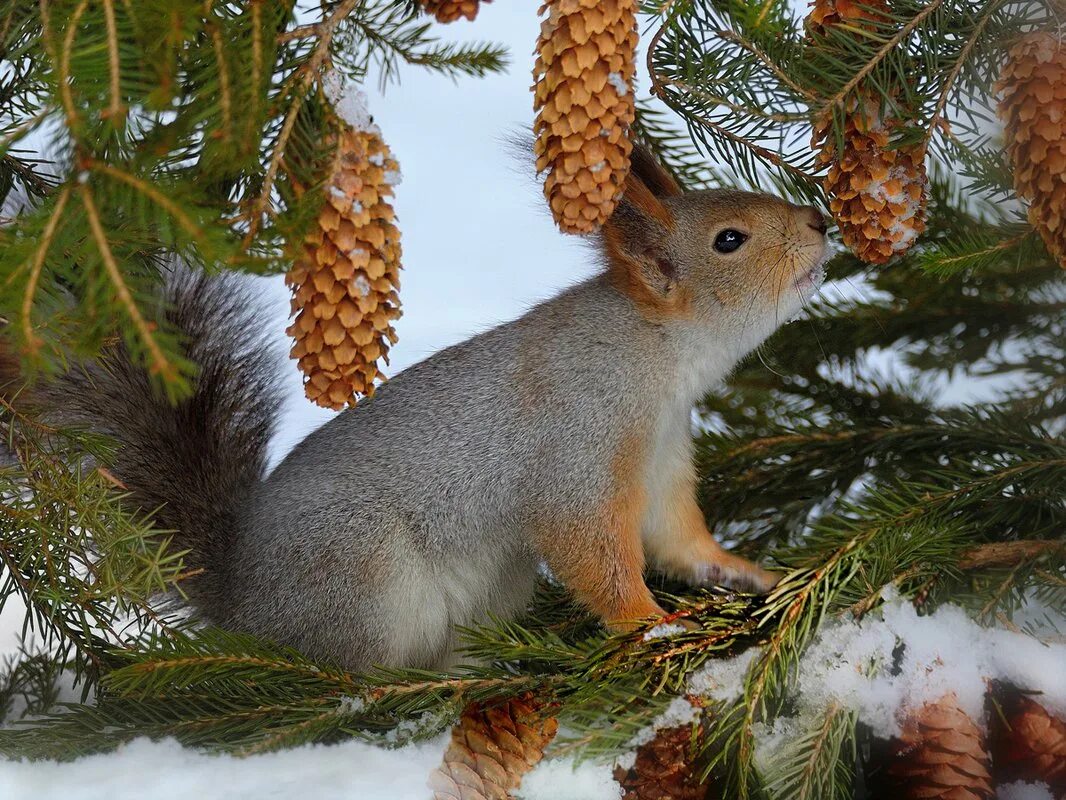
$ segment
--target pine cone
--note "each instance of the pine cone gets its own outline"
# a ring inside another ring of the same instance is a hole
[[[388,200],[399,169],[375,127],[362,131],[344,125],[338,134],[332,171],[318,219],[285,279],[293,291],[292,312],[297,316],[287,332],[296,340],[291,352],[305,376],[305,395],[321,406],[337,409],[355,402],[357,394],[373,395],[379,357],[386,360],[389,346],[397,341],[392,324],[401,315],[398,294],[401,247],[392,208]]]
[[[995,695],[1000,708],[992,717],[991,743],[997,781],[1002,784],[1017,781],[1046,783],[1056,797],[1066,794],[1066,721],[1055,717],[1041,704],[1016,689],[997,685]]]
[[[862,95],[850,104],[843,135],[843,149],[839,151],[830,119],[822,120],[815,128],[812,146],[820,149],[817,162],[829,167],[823,184],[830,198],[830,209],[840,228],[843,241],[859,258],[868,263],[879,264],[910,248],[926,227],[927,182],[924,144],[888,148],[892,134],[905,125],[900,119],[882,114],[879,95]]]
[[[549,14],[542,23],[534,71],[535,145],[538,172],[546,172],[544,191],[554,218],[564,232],[591,233],[610,217],[619,199],[629,169],[632,146],[627,136],[635,115],[633,84],[637,38],[634,0],[550,0],[540,10]]]
[[[654,738],[637,748],[635,764],[627,770],[619,766],[615,771],[615,778],[624,790],[622,800],[705,800],[710,785],[699,780],[697,771],[691,757],[692,726],[687,725],[658,729]]]
[[[1062,267],[1066,267],[1066,121],[1066,45],[1052,34],[1039,32],[1027,35],[1011,49],[1007,63],[997,84],[997,91],[1001,97],[998,113],[1006,128],[1007,150],[1013,165],[1015,186],[1018,196],[1029,202],[1028,216],[1030,222],[1042,237],[1049,251]]]
[[[871,27],[870,23],[884,18],[879,12],[885,12],[888,8],[885,0],[816,0],[811,5],[811,9],[806,19],[806,27],[810,34],[823,34],[831,26],[843,23],[853,26]]]
[[[557,729],[557,720],[543,713],[543,704],[535,700],[530,693],[501,703],[473,703],[465,710],[454,728],[441,765],[430,778],[434,800],[506,800],[511,797],[509,790],[519,787],[523,775],[541,760],[544,749],[554,737]]]
[[[478,12],[480,0],[421,0],[425,13],[433,15],[440,23],[450,23],[462,17],[470,21],[474,20]],[[487,3],[492,0],[482,0]]]
[[[958,706],[956,696],[952,693],[922,707],[908,716],[903,725],[902,735],[887,745],[882,774],[872,774],[870,782],[877,796],[889,800],[991,800],[994,796],[989,757],[981,727]]]

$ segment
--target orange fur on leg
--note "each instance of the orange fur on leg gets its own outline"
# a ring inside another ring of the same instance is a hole
[[[662,570],[684,581],[700,585],[726,585],[766,592],[776,584],[779,576],[760,567],[747,559],[728,552],[713,538],[695,498],[694,474],[679,481],[669,495],[660,499],[657,509],[645,522],[646,532],[644,544],[648,557]]]
[[[574,594],[577,599],[598,615],[614,630],[630,629],[637,620],[666,614],[655,600],[644,581],[644,554],[639,532],[645,508],[645,493],[640,483],[634,480],[640,460],[634,454],[640,451],[628,442],[620,451],[612,473],[613,491],[611,497],[598,512],[567,520],[549,519],[538,537],[540,550],[554,573]]]

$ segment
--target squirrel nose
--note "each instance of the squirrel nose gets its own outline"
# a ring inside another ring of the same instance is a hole
[[[823,214],[815,207],[809,205],[810,219],[807,226],[823,235],[827,232],[828,226]]]

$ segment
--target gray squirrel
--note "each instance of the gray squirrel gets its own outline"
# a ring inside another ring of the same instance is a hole
[[[119,445],[111,470],[129,489],[131,502],[154,515],[199,574],[184,583],[198,615],[225,628],[254,633],[358,671],[376,665],[437,668],[455,663],[455,626],[517,615],[527,608],[542,564],[586,606],[616,631],[663,613],[643,579],[646,564],[694,585],[721,584],[763,592],[775,585],[775,574],[723,549],[711,536],[696,501],[691,432],[691,406],[782,323],[793,318],[821,283],[827,251],[825,222],[819,211],[766,195],[720,189],[685,193],[647,152],[637,148],[619,206],[598,237],[605,269],[515,319],[438,353],[396,375],[367,400],[341,413],[305,439],[267,476],[266,455],[280,401],[279,366],[237,278],[174,270],[160,304],[186,341],[188,357],[201,367],[192,397],[172,406],[119,348],[35,389],[31,396],[56,418],[112,435]]]

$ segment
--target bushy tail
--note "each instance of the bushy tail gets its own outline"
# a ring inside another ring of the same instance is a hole
[[[33,393],[34,404],[64,424],[79,425],[113,437],[119,445],[110,471],[129,488],[132,502],[145,511],[155,512],[156,526],[174,532],[173,546],[188,551],[186,565],[204,571],[187,583],[193,601],[210,617],[226,602],[223,594],[230,548],[236,534],[241,505],[265,473],[268,446],[280,404],[278,352],[266,342],[257,304],[237,275],[208,276],[177,267],[165,286],[168,320],[184,339],[187,356],[200,367],[193,394],[176,405],[165,399],[144,370],[132,364],[121,346],[100,360],[74,369]]]

